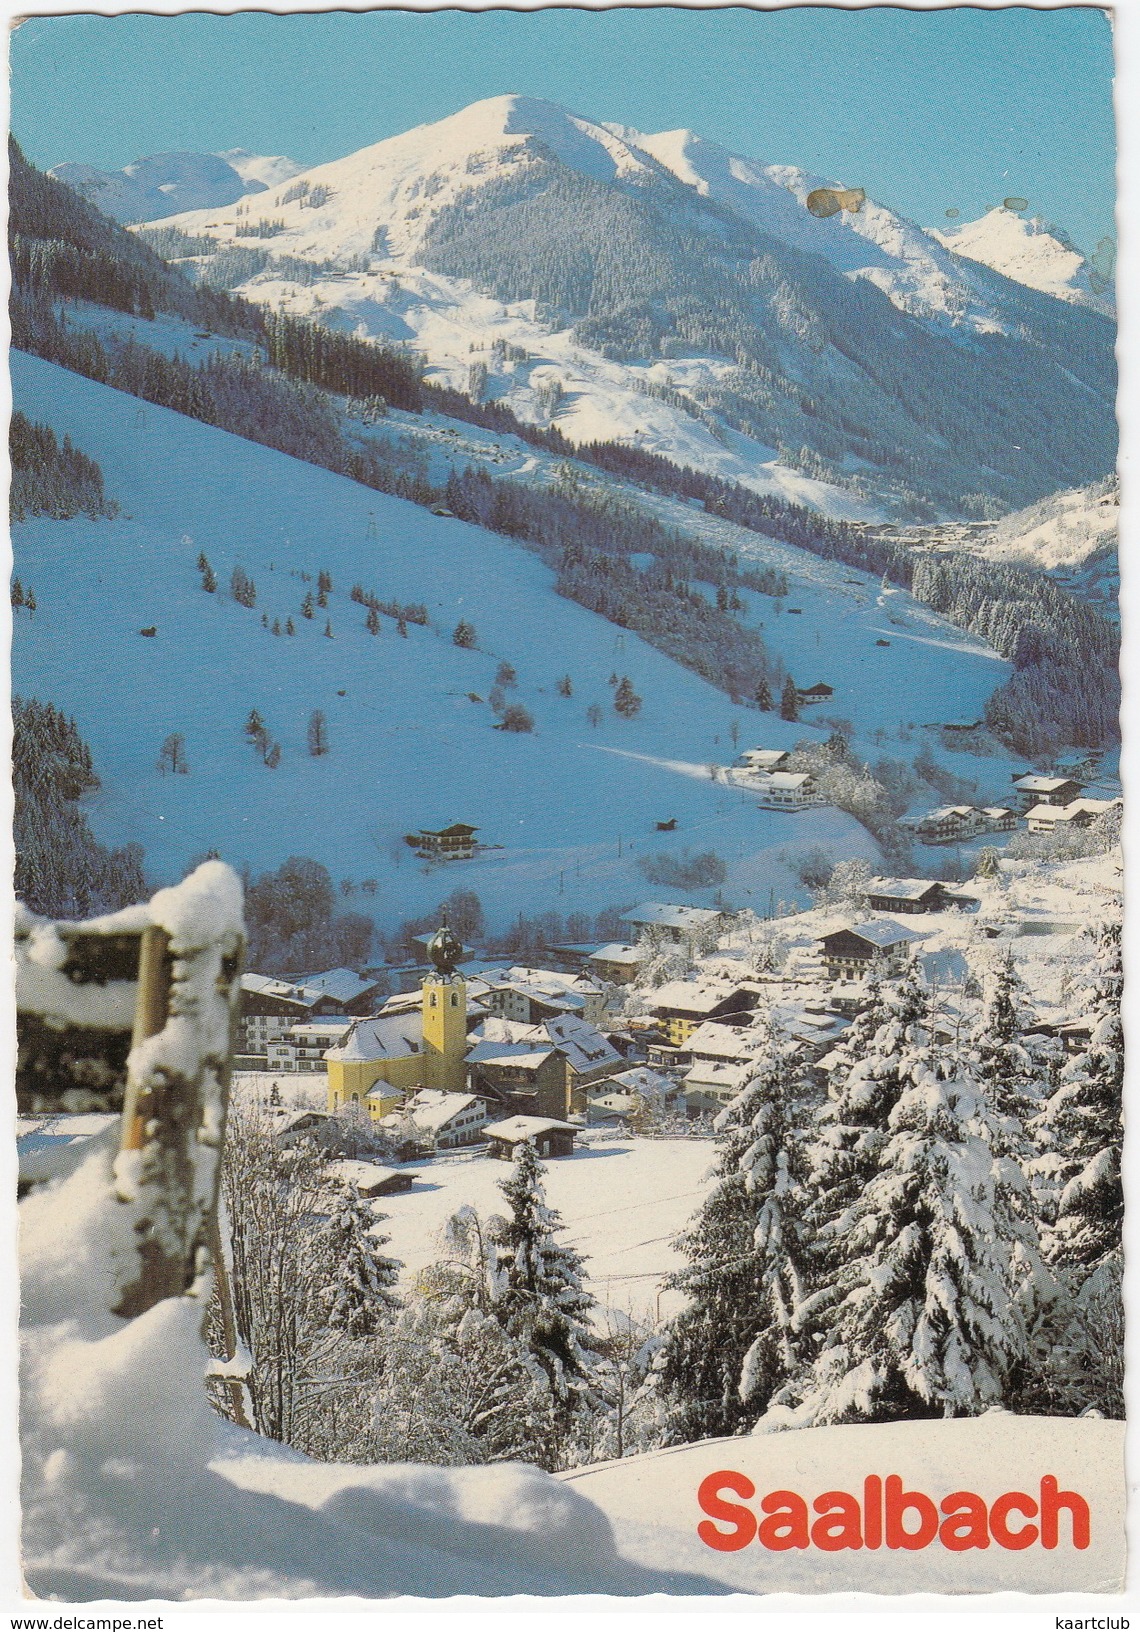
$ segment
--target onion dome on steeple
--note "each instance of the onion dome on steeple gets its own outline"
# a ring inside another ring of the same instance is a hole
[[[463,948],[462,944],[445,922],[427,944],[428,955],[437,972],[445,978],[450,977],[463,956]]]

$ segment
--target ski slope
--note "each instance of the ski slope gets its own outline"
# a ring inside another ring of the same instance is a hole
[[[766,812],[707,773],[755,742],[784,747],[828,728],[814,717],[795,724],[742,708],[632,635],[554,594],[552,571],[524,548],[17,353],[13,363],[16,405],[98,460],[121,514],[114,520],[36,518],[16,528],[16,572],[35,589],[40,609],[15,620],[14,688],[74,713],[104,783],[90,810],[94,829],[105,843],[142,842],[154,873],[169,879],[210,848],[257,872],[298,853],[324,861],[337,879],[378,880],[378,895],[363,902],[385,926],[430,909],[455,887],[477,890],[494,926],[524,911],[597,911],[647,894],[640,856],[714,850],[726,862],[725,894],[739,906],[797,897],[793,859],[807,846],[876,858],[867,832],[839,811]],[[765,635],[804,685],[824,677],[837,686],[833,714],[857,720],[861,739],[897,738],[902,758],[925,745],[909,723],[977,711],[1008,670],[999,659],[898,594],[881,606],[877,585],[780,545],[805,573],[788,599],[802,611],[767,617]],[[474,861],[433,866],[415,861],[403,834],[466,820],[487,847]],[[374,638],[347,592],[355,581],[385,598],[426,603],[432,622],[400,639],[387,617]],[[519,681],[510,694],[535,716],[532,736],[497,732],[486,700],[501,661],[514,665]],[[242,730],[254,708],[283,752],[276,771],[263,764]],[[645,704],[632,722],[613,712],[609,675],[628,673]],[[189,775],[162,775],[156,766],[162,740],[173,731],[184,734]],[[328,608],[307,622],[299,608],[322,568],[334,579]],[[225,592],[236,564],[257,584],[257,607],[242,608]],[[332,752],[312,759],[305,744],[312,711],[325,713]],[[220,592],[204,594],[195,565],[200,550],[211,560]],[[456,648],[450,634],[461,617],[475,624],[477,648]],[[973,760],[973,770],[1002,784],[1004,762]],[[293,638],[262,627],[262,615],[295,621]],[[571,675],[573,698],[557,695],[560,675]],[[585,712],[596,701],[604,712],[595,730]],[[676,832],[657,833],[656,823],[677,818]]]

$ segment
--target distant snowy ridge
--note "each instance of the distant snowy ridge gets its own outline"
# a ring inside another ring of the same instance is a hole
[[[152,221],[184,210],[225,207],[244,197],[284,183],[302,168],[289,158],[257,156],[238,148],[222,154],[171,152],[141,158],[117,171],[106,171],[83,163],[63,162],[48,173],[82,194],[107,215],[122,223],[135,224]]]
[[[218,242],[215,275],[248,299],[371,337],[411,344],[427,357],[431,379],[484,400],[501,400],[527,422],[555,426],[572,442],[615,441],[810,504],[831,514],[873,518],[900,501],[957,507],[982,490],[1016,505],[1059,483],[1074,484],[1104,474],[1115,455],[1111,326],[947,249],[916,225],[874,200],[821,221],[805,207],[810,191],[836,180],[745,158],[685,130],[650,135],[587,119],[541,99],[502,95],[318,166],[236,210],[212,206],[172,218],[205,275],[200,239]],[[993,342],[980,372],[971,349],[980,336]],[[983,426],[1003,426],[999,454]]]
[[[1002,519],[988,536],[981,552],[990,558],[1027,563],[1046,571],[1080,567],[1100,552],[1116,552],[1119,522],[1119,484],[1115,476],[1087,487],[1059,492]]]
[[[975,221],[944,229],[927,228],[929,236],[957,255],[986,266],[1019,283],[1066,301],[1112,315],[1115,309],[1113,291],[1062,231],[1039,217],[1026,217],[999,205]]]

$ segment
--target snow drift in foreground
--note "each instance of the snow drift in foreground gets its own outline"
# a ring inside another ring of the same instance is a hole
[[[589,1500],[545,1472],[518,1464],[461,1469],[321,1465],[226,1423],[209,1409],[202,1381],[207,1357],[200,1335],[206,1293],[163,1301],[131,1322],[110,1315],[106,1247],[120,1225],[111,1188],[117,1129],[111,1129],[65,1181],[32,1194],[21,1207],[24,1311],[23,1446],[24,1574],[32,1593],[72,1601],[165,1599],[357,1596],[361,1597],[600,1593],[723,1592],[707,1575],[647,1566],[620,1556],[608,1518]]]
[[[118,1227],[111,1187],[114,1129],[65,1180],[33,1193],[22,1206],[24,1325],[23,1437],[25,1578],[32,1593],[71,1601],[290,1598],[602,1593],[615,1595],[838,1590],[1118,1590],[1123,1566],[1122,1423],[1031,1419],[996,1413],[971,1421],[813,1430],[699,1444],[557,1477],[517,1464],[458,1469],[320,1464],[227,1424],[209,1409],[201,1380],[207,1356],[199,1334],[206,1294],[166,1300],[129,1323],[110,1315],[104,1244]],[[1086,1496],[1092,1512],[1092,1546],[1076,1553],[1063,1533],[1057,1550],[951,1552],[937,1545],[920,1551],[713,1551],[697,1537],[699,1482],[724,1467],[742,1471],[761,1494],[785,1486],[811,1497],[830,1487],[857,1489],[866,1473],[899,1474],[910,1488],[938,1495],[964,1486],[991,1501],[1009,1486],[1032,1491],[1045,1473]]]

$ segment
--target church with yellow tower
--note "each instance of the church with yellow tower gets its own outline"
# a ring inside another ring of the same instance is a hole
[[[456,968],[464,952],[460,941],[445,924],[427,944],[432,970],[423,983],[419,1008],[355,1021],[340,1044],[325,1053],[328,1071],[328,1110],[332,1112],[354,1103],[365,1107],[376,1121],[394,1109],[407,1095],[421,1088],[466,1093],[467,1009],[466,981]]]

